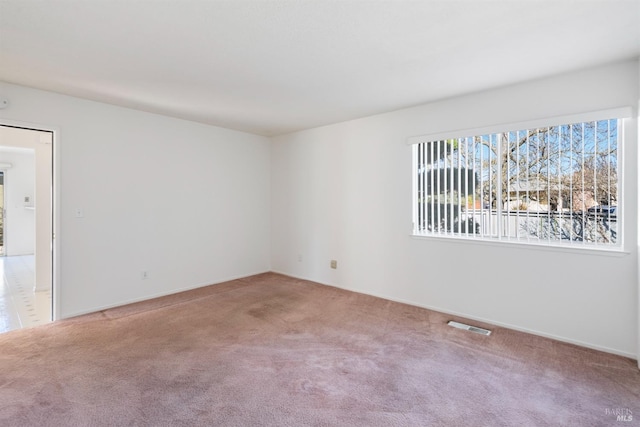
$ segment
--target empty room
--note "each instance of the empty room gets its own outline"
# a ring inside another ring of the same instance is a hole
[[[0,424],[8,426],[193,426],[599,426],[640,424],[639,211],[640,2],[636,0],[571,1],[245,0],[0,0],[0,155],[3,234],[13,236],[20,218],[32,218],[21,237],[30,244],[28,258],[36,282],[11,295],[14,273],[1,268],[0,325],[10,325],[9,306],[25,301],[46,301],[45,320],[2,329],[0,336]],[[28,186],[16,187],[20,160],[35,157]],[[9,240],[0,265],[12,265],[16,246]],[[33,146],[21,146],[17,134],[34,137]]]

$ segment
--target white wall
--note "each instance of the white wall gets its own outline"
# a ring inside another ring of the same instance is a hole
[[[12,167],[5,169],[5,198],[6,220],[4,237],[6,246],[5,253],[9,256],[35,254],[35,210],[25,208],[24,197],[29,197],[33,204],[35,193],[35,159],[34,150],[28,151],[0,151],[0,162],[12,164]]]
[[[624,183],[625,254],[615,255],[569,251],[553,251],[538,248],[412,238],[411,149],[406,143],[407,137],[460,129],[466,129],[627,106],[638,106],[638,62],[631,61],[442,101],[408,109],[277,137],[272,140],[272,270],[357,291],[467,316],[636,358],[638,333],[637,224],[637,128],[635,118],[626,127]],[[338,270],[329,269],[329,259],[338,259]]]
[[[10,100],[10,107],[0,111],[0,122],[23,123],[57,130],[54,145],[56,164],[56,237],[58,270],[55,291],[59,317],[65,317],[252,274],[269,270],[270,143],[267,138],[79,99],[0,82],[0,94]],[[141,270],[150,272],[147,280],[141,280]],[[82,210],[83,218],[76,218],[76,209]]]
[[[36,230],[35,243],[36,247],[35,254],[35,291],[41,291],[51,289],[52,283],[52,256],[51,252],[52,232],[52,192],[53,186],[52,153],[53,134],[49,132],[37,132],[38,141],[34,143],[35,147],[35,163],[36,169],[35,184]]]

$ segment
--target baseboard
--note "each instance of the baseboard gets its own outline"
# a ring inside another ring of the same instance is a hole
[[[526,328],[492,319],[475,316],[442,308],[436,306],[421,304],[399,298],[391,297],[387,295],[374,293],[357,289],[343,287],[328,283],[325,283],[309,278],[275,270],[271,272],[286,276],[334,287],[391,301],[427,309],[441,313],[456,316],[489,324],[554,340],[587,348],[629,358],[638,361],[640,366],[640,361],[637,354],[630,353],[573,339]]]
[[[76,312],[68,313],[61,315],[60,320],[98,312],[105,310],[130,304],[136,303],[174,294],[204,287],[223,283],[256,275],[270,272],[270,269],[253,273],[230,276],[226,278],[216,280],[183,287],[167,292],[161,292],[145,296],[141,298],[136,298],[124,300],[115,303]]]

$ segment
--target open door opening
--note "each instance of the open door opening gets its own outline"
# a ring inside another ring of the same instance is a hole
[[[0,169],[0,256],[5,256],[4,233],[4,226],[5,222],[4,219],[5,214],[4,189],[4,171]]]
[[[0,332],[39,325],[50,322],[53,316],[53,133],[49,131],[30,129],[0,124],[0,198],[2,202],[0,220],[0,241],[2,252],[0,259]]]

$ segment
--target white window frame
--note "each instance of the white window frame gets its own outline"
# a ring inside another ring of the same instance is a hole
[[[542,248],[584,249],[611,252],[623,252],[624,244],[624,165],[626,161],[624,153],[625,139],[625,134],[624,130],[627,120],[632,117],[633,110],[630,106],[612,109],[532,120],[523,122],[493,125],[479,128],[445,131],[411,137],[407,139],[407,144],[413,146],[412,165],[412,217],[413,221],[412,236],[427,239],[446,239],[515,245],[532,245]],[[424,233],[417,230],[418,221],[417,212],[418,197],[417,144],[429,142],[454,139],[480,135],[511,132],[521,130],[564,125],[571,123],[591,122],[614,119],[619,119],[618,134],[618,194],[617,215],[619,223],[617,232],[618,236],[615,243],[609,244],[593,244],[586,242],[547,240],[526,240],[506,238],[500,234],[496,237],[486,236],[478,236],[474,234],[450,233],[443,234],[431,232]]]

